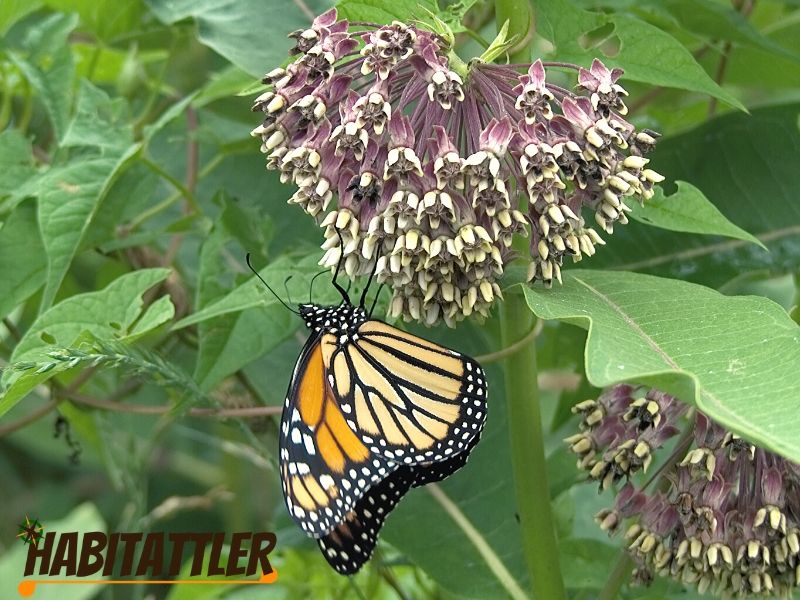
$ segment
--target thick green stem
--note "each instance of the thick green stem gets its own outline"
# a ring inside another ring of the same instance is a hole
[[[559,561],[559,552],[550,500],[538,391],[535,339],[531,340],[508,359],[505,366],[505,382],[507,402],[507,416],[511,448],[516,504],[521,526],[524,552],[535,598],[539,600],[563,600],[565,596]],[[504,304],[501,317],[503,344],[507,346],[517,341],[534,326],[534,317],[521,294],[509,294]]]
[[[632,569],[634,565],[633,561],[625,548],[623,548],[613,569],[606,583],[598,595],[596,600],[613,600],[618,597],[619,591],[625,583],[630,577]]]
[[[508,421],[516,502],[522,532],[523,548],[535,598],[539,600],[562,600],[566,598],[560,566],[558,545],[547,480],[546,457],[541,419],[535,344],[535,338],[531,338],[505,361],[505,375]],[[533,23],[530,0],[495,0],[495,13],[498,31],[508,21],[508,34],[517,40],[509,59],[513,64],[530,62],[531,52],[530,46]],[[521,340],[534,327],[535,319],[521,294],[510,293],[503,305],[501,316],[503,346],[507,347]],[[529,253],[524,239],[517,249],[523,257]]]

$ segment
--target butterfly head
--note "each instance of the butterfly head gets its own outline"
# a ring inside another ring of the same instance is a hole
[[[316,333],[323,332],[335,334],[344,334],[354,332],[360,324],[367,320],[366,310],[361,307],[346,303],[336,306],[324,306],[310,303],[299,305],[299,311],[301,316],[309,329]]]

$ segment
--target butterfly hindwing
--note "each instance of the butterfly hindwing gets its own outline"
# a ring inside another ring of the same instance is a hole
[[[348,423],[371,452],[388,460],[410,465],[442,460],[463,451],[482,428],[486,413],[486,377],[480,365],[471,358],[375,320],[365,320],[347,342],[329,349],[327,366],[333,380],[332,384]]]
[[[349,575],[356,573],[370,558],[378,539],[378,534],[387,516],[411,488],[441,481],[457,471],[465,465],[470,453],[479,440],[480,433],[474,437],[463,451],[445,460],[421,465],[411,466],[401,465],[385,479],[374,486],[359,500],[343,522],[329,533],[317,540],[323,554],[331,566],[340,574]]]
[[[387,477],[396,468],[396,464],[372,453],[347,424],[327,377],[323,356],[323,344],[327,341],[323,334],[309,340],[299,358],[290,384],[283,412],[280,436],[280,469],[285,501],[292,517],[310,536],[320,537],[342,522],[355,504],[371,486]]]
[[[331,566],[341,574],[349,575],[357,572],[370,558],[378,539],[378,534],[384,523],[385,519],[413,484],[414,476],[410,468],[401,466],[385,479],[373,486],[357,503],[346,519],[329,533],[317,540],[323,554]]]

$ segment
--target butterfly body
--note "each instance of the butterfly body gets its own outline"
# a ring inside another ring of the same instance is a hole
[[[280,469],[285,501],[291,516],[308,535],[316,538],[327,560],[341,574],[355,573],[371,555],[384,519],[409,489],[442,479],[459,469],[478,440],[486,417],[486,378],[479,364],[470,358],[369,317],[365,309],[346,300],[336,307],[302,303],[298,312],[311,332],[294,369],[283,411],[280,435]]]

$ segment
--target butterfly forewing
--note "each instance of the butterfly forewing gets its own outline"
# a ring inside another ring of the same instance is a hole
[[[300,356],[290,386],[283,412],[280,439],[280,468],[285,500],[291,515],[306,532],[315,537],[320,537],[342,522],[355,504],[372,485],[383,479],[396,468],[396,464],[372,453],[363,443],[347,423],[328,379],[324,363],[323,344],[326,340],[324,334],[309,341]]]
[[[329,353],[328,369],[333,381],[333,386],[348,423],[371,452],[388,460],[410,465],[445,459],[464,450],[481,429],[486,416],[486,380],[482,369],[475,361],[463,355],[375,320],[369,320],[360,324],[355,335]]]

